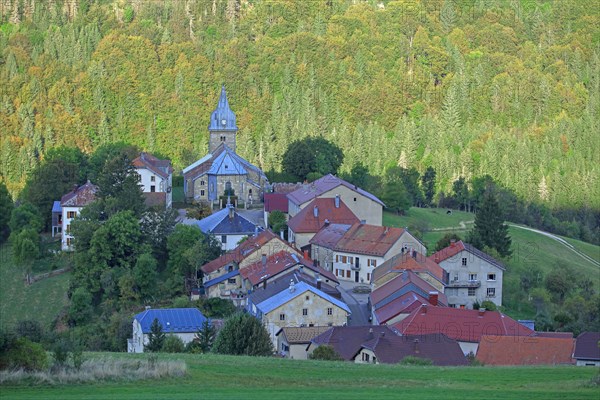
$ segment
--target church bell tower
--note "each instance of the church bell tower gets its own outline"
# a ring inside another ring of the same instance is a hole
[[[223,84],[221,91],[220,97],[216,108],[211,115],[210,122],[208,128],[210,136],[209,137],[209,153],[213,153],[217,149],[220,144],[225,144],[235,152],[236,150],[236,136],[238,129],[236,125],[236,116],[229,106],[225,87]]]

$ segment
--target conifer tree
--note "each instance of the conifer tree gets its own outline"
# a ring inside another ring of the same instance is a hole
[[[157,352],[161,350],[163,346],[165,339],[165,333],[163,332],[161,323],[155,317],[151,326],[151,330],[149,336],[149,342],[147,346],[146,344],[146,349],[151,352]]]
[[[508,226],[504,223],[503,214],[493,193],[489,189],[484,196],[483,204],[476,215],[474,227],[469,236],[469,240],[471,244],[480,249],[487,247],[496,249],[502,257],[507,257],[511,255],[511,239],[508,233]]]

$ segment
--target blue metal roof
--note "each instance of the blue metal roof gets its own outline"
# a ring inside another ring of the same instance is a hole
[[[61,202],[59,201],[54,201],[53,203],[52,212],[55,213],[61,213],[62,211]]]
[[[271,311],[299,296],[308,291],[310,291],[344,310],[349,314],[351,314],[349,307],[343,302],[323,292],[304,282],[300,282],[294,284],[294,290],[292,293],[288,288],[271,297],[256,305],[256,306],[264,315]]]
[[[210,287],[214,285],[224,281],[232,277],[239,275],[239,270],[237,269],[221,276],[205,282],[203,285],[206,288]]]
[[[224,145],[224,151],[219,154],[212,162],[211,168],[207,171],[207,174],[218,175],[245,175],[248,173],[243,164],[245,160],[235,154],[228,146]]]
[[[234,216],[231,220],[229,217],[229,208],[225,207],[217,212],[197,222],[196,225],[205,233],[212,233],[216,235],[239,234],[254,234],[256,229],[257,225],[251,222],[234,211]]]
[[[228,102],[225,86],[223,84],[221,91],[219,101],[216,109],[212,113],[208,129],[211,131],[237,131],[238,129],[236,125],[236,115],[231,109]]]
[[[197,308],[173,308],[171,309],[149,309],[136,315],[135,319],[140,323],[143,333],[150,333],[153,321],[157,318],[162,327],[163,332],[167,333],[172,332],[176,333],[191,332],[196,332],[202,328],[204,321],[208,320]]]

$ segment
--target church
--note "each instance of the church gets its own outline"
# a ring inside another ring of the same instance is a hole
[[[236,123],[236,116],[229,105],[225,88],[223,85],[217,106],[211,115],[209,126],[209,147],[207,155],[187,167],[183,170],[185,201],[203,202],[213,204],[220,199],[230,197],[236,200],[238,207],[262,201],[264,188],[268,183],[267,178],[261,169],[253,165],[236,153],[236,137],[238,129]]]

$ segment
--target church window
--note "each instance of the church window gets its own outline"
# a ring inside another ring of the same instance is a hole
[[[204,186],[205,185],[205,181],[201,180],[200,183],[201,186]]]
[[[221,136],[220,139],[221,142],[225,142],[226,140],[226,136]]]

